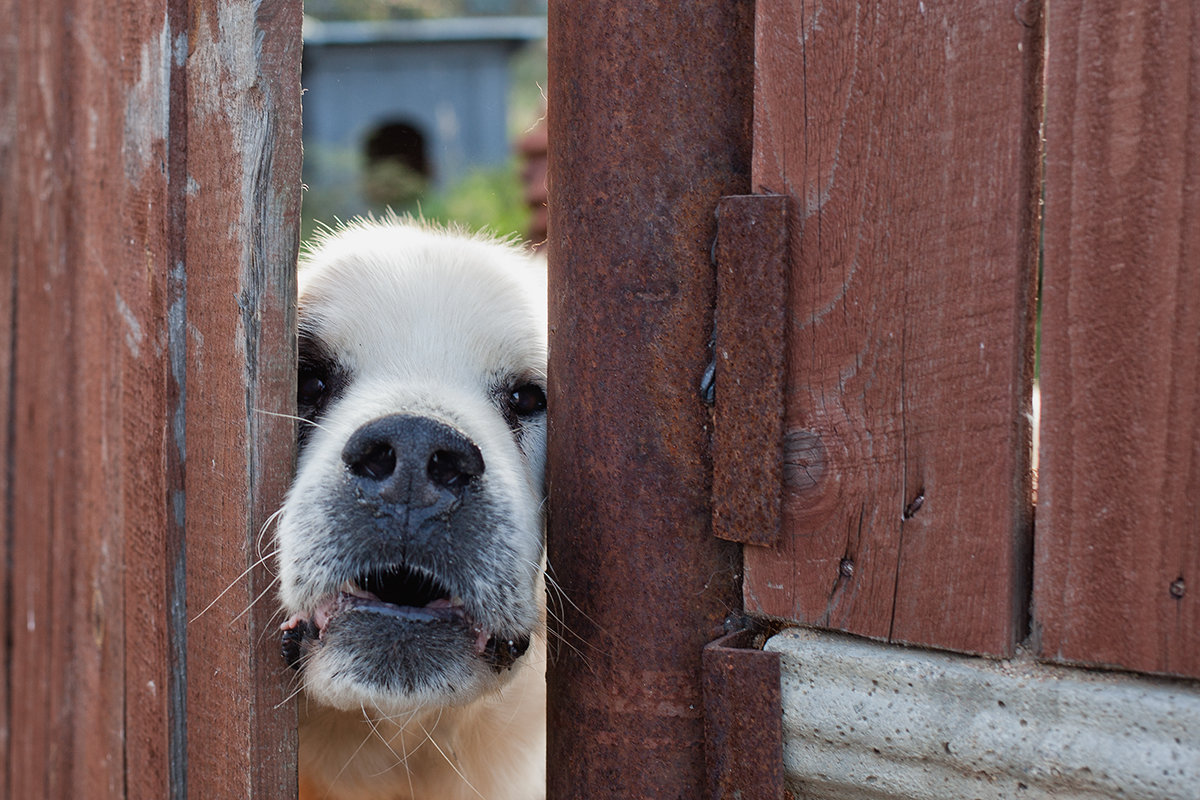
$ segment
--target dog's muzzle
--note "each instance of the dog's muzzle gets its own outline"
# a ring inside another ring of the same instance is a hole
[[[454,514],[486,470],[480,449],[461,430],[438,420],[421,415],[393,414],[367,422],[352,434],[340,453],[356,503],[372,518],[403,520],[404,535],[418,542],[427,523]],[[473,636],[475,654],[497,670],[509,668],[529,647],[529,636],[501,637],[473,619],[461,598],[453,594],[434,573],[401,560],[363,565],[360,571],[320,601],[312,615],[295,615],[282,626],[282,656],[292,668],[302,668],[305,652],[324,643],[326,631],[341,618],[368,615],[383,624],[451,624]]]

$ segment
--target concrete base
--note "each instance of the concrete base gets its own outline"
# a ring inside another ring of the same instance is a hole
[[[792,628],[772,638],[764,649],[781,654],[785,764],[789,787],[798,800],[942,800],[1057,798],[1061,800],[1200,800],[1200,687],[1194,682],[1161,680],[1046,666],[1027,658],[1004,662],[878,644],[846,636]]]

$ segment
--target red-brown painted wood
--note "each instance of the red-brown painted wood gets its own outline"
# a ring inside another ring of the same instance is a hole
[[[187,77],[188,113],[188,179],[186,245],[188,320],[186,394],[187,459],[186,474],[188,637],[188,796],[194,800],[217,797],[286,797],[295,795],[294,712],[288,699],[294,678],[279,656],[277,604],[273,595],[270,534],[260,536],[260,529],[277,506],[291,473],[292,422],[270,414],[287,411],[294,404],[294,275],[300,179],[299,65],[301,9],[298,0],[272,0],[256,7],[232,0],[217,0],[191,15]],[[230,714],[229,683],[245,689],[252,713]]]
[[[785,447],[784,543],[775,548],[746,547],[746,609],[882,639],[999,655],[1009,654],[1024,631],[1029,549],[1029,398],[1032,367],[1032,303],[1036,262],[1041,50],[1038,4],[956,3],[873,4],[768,0],[758,3],[753,188],[792,197],[791,356]]]
[[[1067,0],[1051,4],[1048,82],[1047,197],[1041,380],[1042,422],[1034,604],[1041,656],[1048,659],[1200,677],[1200,272],[1200,5],[1124,2],[1085,3]]]
[[[220,603],[191,627],[187,621],[253,562],[259,528],[280,497],[291,463],[291,424],[252,414],[251,407],[286,413],[293,405],[292,291],[299,195],[299,1],[235,2],[84,4],[63,1],[0,0],[0,97],[0,376],[0,450],[5,456],[7,573],[3,618],[13,642],[0,661],[0,684],[12,693],[0,699],[0,795],[17,798],[289,797],[295,794],[294,715],[270,622],[275,603],[269,595],[238,623]],[[226,595],[239,612],[268,587],[270,577],[261,569]]]
[[[12,562],[10,622],[12,634],[9,772],[6,797],[126,797],[126,740],[131,755],[143,753],[142,727],[127,728],[126,709],[142,709],[143,719],[163,710],[146,687],[152,680],[166,689],[165,664],[149,671],[126,668],[126,582],[141,576],[141,562],[132,557],[133,576],[125,575],[131,526],[162,527],[162,480],[146,482],[126,469],[135,462],[150,474],[161,472],[161,447],[153,447],[153,430],[162,428],[152,324],[145,301],[155,282],[153,266],[163,257],[163,236],[143,210],[162,205],[165,183],[157,162],[155,126],[134,123],[143,112],[153,119],[153,105],[137,105],[154,91],[134,96],[146,47],[156,37],[154,13],[131,8],[119,15],[94,6],[67,13],[59,3],[19,3],[15,8],[19,52],[15,78],[15,160],[4,178],[20,216],[3,248],[13,267],[7,286],[14,303],[4,327],[12,331],[11,371],[4,374],[11,391],[11,450],[6,453],[12,483],[9,537]],[[135,638],[148,658],[166,647],[161,631],[144,630]],[[153,582],[132,597],[149,609],[162,608]],[[131,429],[150,438],[152,445],[143,452],[143,440],[126,438]]]
[[[0,420],[11,419],[11,382],[5,378],[12,375],[13,361],[12,333],[13,301],[11,289],[15,280],[15,246],[20,219],[17,207],[21,192],[17,181],[11,178],[17,171],[17,135],[15,123],[18,106],[18,64],[20,49],[16,34],[18,23],[16,0],[0,0],[0,81],[0,248],[0,302],[0,377]],[[7,793],[10,782],[10,746],[11,742],[9,681],[11,662],[11,648],[0,648],[0,723],[0,768],[0,792]],[[11,536],[7,524],[3,529],[3,558],[0,562],[0,642],[10,642],[11,621],[7,588],[13,583],[10,570]],[[0,424],[0,453],[7,464],[11,444],[10,427]],[[0,497],[8,498],[10,485],[8,470],[0,470]]]

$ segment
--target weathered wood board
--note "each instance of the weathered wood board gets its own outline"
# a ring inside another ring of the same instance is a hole
[[[265,565],[239,578],[257,559],[258,532],[279,498],[291,466],[291,424],[257,412],[287,413],[294,405],[293,275],[300,189],[299,77],[301,8],[298,0],[90,4],[58,0],[1,0],[0,25],[0,271],[6,288],[0,294],[0,449],[5,459],[6,586],[0,611],[12,642],[0,662],[0,715],[0,793],[12,798],[140,798],[287,797],[295,793],[294,710],[285,699],[291,688],[271,632],[274,606]],[[193,621],[228,586],[229,593]]]
[[[1054,2],[1049,30],[1046,223],[1041,371],[1042,421],[1034,606],[1040,654],[1047,659],[1200,677],[1200,7],[1193,3],[1101,2]]]
[[[1029,412],[1038,221],[1041,30],[1037,4],[931,3],[894,4],[763,0],[757,10],[753,188],[792,197],[790,364],[785,444],[784,535],[778,547],[745,547],[747,610],[887,640],[999,655],[1009,654],[1025,631],[1030,553]]]

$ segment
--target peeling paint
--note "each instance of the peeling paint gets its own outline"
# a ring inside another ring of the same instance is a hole
[[[169,46],[170,40],[169,21],[164,18],[162,27],[157,39],[143,42],[139,58],[137,82],[127,90],[124,131],[125,177],[131,183],[138,184],[146,170],[158,160],[154,156],[162,150],[168,137],[170,104],[170,75],[172,67]]]
[[[139,321],[119,292],[114,292],[115,307],[126,326],[125,337],[126,345],[135,359],[140,358],[140,346],[146,337]]]

